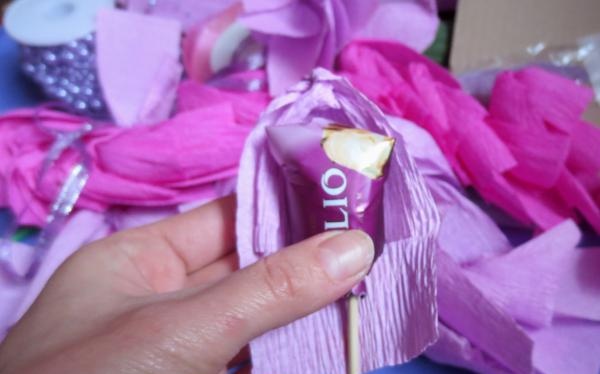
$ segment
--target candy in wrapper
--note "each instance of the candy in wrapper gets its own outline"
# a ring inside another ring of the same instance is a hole
[[[406,148],[397,124],[388,121],[379,109],[346,81],[323,69],[315,69],[311,76],[271,102],[248,138],[242,156],[238,176],[237,247],[241,266],[245,267],[274,253],[305,234],[304,229],[293,228],[295,223],[306,225],[307,217],[300,217],[301,212],[289,211],[291,207],[304,204],[288,204],[288,196],[296,196],[287,174],[273,155],[273,142],[269,140],[267,131],[274,133],[278,127],[287,127],[287,138],[299,145],[300,136],[290,126],[316,129],[316,139],[323,138],[323,129],[335,124],[350,124],[354,128],[396,139],[384,175],[381,208],[383,217],[381,254],[364,280],[368,292],[360,302],[359,331],[361,372],[367,372],[381,367],[402,363],[418,355],[437,338],[436,280],[434,262],[435,243],[439,225],[439,215],[432,197]],[[345,300],[341,300],[286,326],[269,332],[253,340],[250,345],[254,374],[270,374],[277,373],[296,374],[317,373],[346,374],[344,344]],[[339,162],[338,166],[349,169],[350,164]],[[313,145],[321,147],[318,139]]]
[[[380,253],[383,242],[383,217],[382,204],[383,188],[387,167],[394,144],[394,138],[381,135],[361,129],[332,124],[323,128],[302,126],[286,125],[266,128],[271,153],[282,169],[287,181],[286,202],[288,214],[288,233],[290,242],[295,242],[324,231],[331,230],[360,229],[369,234],[375,243],[376,255]],[[356,295],[364,295],[365,289],[363,281],[351,291]]]

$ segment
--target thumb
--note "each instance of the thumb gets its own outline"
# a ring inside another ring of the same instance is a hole
[[[235,273],[228,278],[197,296],[191,298],[185,307],[194,316],[192,330],[210,332],[208,336],[204,334],[201,351],[210,346],[209,362],[219,369],[225,366],[236,353],[252,339],[270,330],[284,325],[318,310],[343,296],[367,274],[374,257],[373,243],[369,236],[361,231],[348,231],[326,232],[293,245],[279,252]],[[210,329],[202,328],[210,323]]]

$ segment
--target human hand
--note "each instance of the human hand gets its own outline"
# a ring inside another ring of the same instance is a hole
[[[11,331],[0,348],[0,373],[219,373],[226,368],[251,339],[317,310],[341,297],[366,275],[374,256],[373,245],[367,235],[359,231],[327,232],[291,246],[238,272],[235,250],[235,199],[230,197],[151,225],[121,232],[82,248],[59,268],[28,312]]]

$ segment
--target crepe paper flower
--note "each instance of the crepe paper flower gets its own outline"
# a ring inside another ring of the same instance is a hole
[[[236,175],[240,156],[244,141],[268,99],[266,93],[225,92],[215,88],[183,84],[179,95],[181,109],[173,118],[152,126],[138,126],[131,128],[120,128],[113,126],[98,126],[82,138],[85,150],[91,161],[91,174],[76,206],[102,212],[112,205],[153,206],[168,206],[214,196],[216,182]],[[77,152],[67,149],[47,172],[38,186],[37,178],[48,151],[56,138],[42,127],[56,131],[71,132],[80,128],[86,119],[56,112],[35,110],[19,110],[0,117],[0,206],[8,206],[18,215],[21,224],[41,225],[45,222],[48,206],[54,199],[66,176],[79,159]]]
[[[400,40],[420,50],[425,49],[434,39],[438,23],[435,1],[428,0],[420,1],[411,0],[399,1],[357,0],[284,0],[278,1],[244,0],[245,12],[240,21],[256,34],[259,39],[264,41],[267,48],[267,72],[270,92],[274,95],[279,94],[308,74],[316,66],[332,68],[336,55],[353,37]]]
[[[97,17],[96,42],[98,75],[104,98],[116,124],[126,127],[142,123],[154,123],[162,121],[169,117],[183,69],[180,63],[180,41],[181,27],[180,22],[113,9],[99,12]],[[127,29],[133,32],[122,32]]]
[[[353,42],[340,55],[339,70],[387,113],[411,120],[431,133],[462,183],[467,186],[473,186],[484,199],[496,205],[521,222],[546,230],[568,218],[578,218],[580,214],[596,231],[600,233],[600,155],[592,150],[600,149],[600,130],[581,120],[582,112],[593,97],[590,89],[569,80],[537,68],[529,68],[516,72],[505,72],[498,77],[490,99],[489,110],[463,91],[449,73],[420,55],[397,43],[377,42]]]
[[[286,234],[282,219],[285,212],[285,203],[281,200],[285,187],[284,181],[267,146],[266,127],[292,123],[309,125],[311,119],[347,123],[360,128],[395,137],[396,143],[384,189],[384,249],[366,280],[367,295],[361,302],[360,331],[362,371],[367,371],[384,366],[404,362],[416,356],[436,339],[435,277],[433,262],[433,247],[438,225],[438,216],[432,198],[406,150],[401,136],[377,108],[344,80],[322,69],[316,69],[310,79],[301,82],[284,95],[271,102],[248,139],[242,155],[238,180],[238,250],[242,267],[246,266],[284,247]],[[284,373],[294,374],[317,373],[344,374],[344,336],[342,326],[343,303],[334,303],[318,312],[255,339],[250,345],[254,373]]]
[[[464,367],[482,373],[566,373],[596,373],[600,367],[600,302],[597,297],[600,286],[600,249],[575,249],[581,235],[574,223],[568,220],[537,237],[513,249],[500,230],[482,210],[467,199],[438,147],[429,133],[407,120],[389,117],[389,121],[402,135],[409,153],[413,158],[436,202],[442,219],[438,241],[437,265],[439,322],[439,340],[426,351],[427,356],[441,363]]]

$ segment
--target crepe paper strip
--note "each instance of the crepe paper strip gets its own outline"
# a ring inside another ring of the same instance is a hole
[[[437,251],[438,292],[437,296],[440,320],[453,330],[458,331],[475,346],[484,351],[501,365],[510,371],[517,373],[530,373],[533,369],[532,363],[533,341],[529,338],[524,330],[516,324],[509,314],[491,302],[483,292],[473,284],[460,267],[442,250]]]
[[[182,112],[199,108],[226,103],[231,103],[233,108],[235,121],[240,124],[250,126],[254,125],[262,112],[271,99],[266,91],[231,91],[220,89],[206,85],[190,80],[184,80],[179,87],[177,97],[176,107],[178,112]],[[260,78],[260,73],[256,76]]]
[[[557,183],[556,188],[560,197],[569,204],[569,207],[575,207],[594,229],[596,232],[600,233],[600,208],[590,194],[578,180],[567,170],[563,170]]]
[[[546,374],[581,373],[598,373],[600,369],[600,323],[569,319],[554,319],[552,327],[531,332],[530,334],[535,343],[533,357],[536,371]]]
[[[600,302],[598,296],[600,292],[600,248],[585,248],[569,252],[569,258],[565,260],[559,270],[561,274],[561,283],[556,298],[556,303],[555,310],[556,314],[565,317],[585,319],[592,321],[600,322]]]
[[[450,255],[456,262],[462,265],[473,263],[483,258],[501,254],[513,249],[506,237],[490,217],[464,195],[456,178],[441,151],[429,133],[411,122],[400,118],[388,116],[388,121],[402,136],[405,142],[408,153],[412,156],[427,185],[430,190],[440,212],[441,222],[438,243],[443,244],[444,251]]]
[[[558,206],[548,206],[561,216],[574,215],[565,211],[574,209],[581,213],[597,232],[600,232],[600,211],[589,190],[584,187],[583,182],[592,188],[600,182],[600,163],[597,155],[591,153],[587,148],[600,146],[600,137],[594,127],[580,120],[583,112],[593,97],[592,91],[587,87],[579,85],[567,79],[537,68],[530,68],[515,72],[506,72],[498,75],[490,101],[490,113],[494,120],[489,121],[512,150],[520,165],[511,171],[509,175],[526,183],[531,195],[545,195],[558,202]],[[571,173],[570,168],[577,171],[584,178],[581,182]],[[545,191],[537,191],[529,185],[551,189],[550,195]],[[534,222],[543,227],[545,225],[533,216]],[[582,141],[582,134],[588,134],[589,138]]]
[[[332,68],[336,54],[354,37],[361,37],[377,39],[391,39],[403,41],[419,50],[424,50],[433,40],[438,24],[436,3],[430,0],[414,0],[399,2],[381,2],[370,0],[359,0],[345,1],[335,0],[302,2],[297,0],[282,2],[279,6],[260,0],[245,0],[244,5],[246,12],[240,20],[264,40],[268,50],[267,63],[267,71],[270,93],[274,95],[279,94],[306,75],[316,66]]]
[[[537,328],[550,326],[554,314],[556,295],[560,286],[563,281],[560,269],[571,254],[581,238],[581,233],[573,221],[568,220],[538,236],[504,255],[481,261],[466,269],[466,273],[473,284],[483,291],[486,297],[523,325]]]
[[[182,94],[182,101],[186,102],[185,110],[168,120],[153,126],[137,126],[129,129],[101,125],[82,139],[92,160],[91,175],[76,206],[102,212],[112,205],[167,206],[208,198],[215,195],[215,182],[232,177],[236,174],[243,143],[258,115],[268,100],[266,93],[250,93],[222,92],[215,88],[205,90],[200,85],[188,85]],[[48,207],[78,157],[68,149],[48,172],[40,189],[36,185],[36,177],[54,137],[34,124],[36,116],[46,128],[74,131],[84,123],[84,119],[56,112],[33,110],[21,110],[0,116],[0,183],[5,191],[0,197],[0,205],[9,206],[18,214],[22,224],[43,225]]]
[[[499,207],[522,223],[546,230],[569,218],[577,219],[580,214],[600,233],[600,156],[593,150],[600,148],[600,131],[580,119],[583,110],[592,98],[591,90],[567,79],[536,68],[529,68],[514,72],[504,72],[498,75],[490,101],[489,112],[472,97],[461,91],[456,81],[440,67],[400,44],[369,41],[354,41],[343,50],[338,61],[339,71],[346,76],[363,92],[389,114],[407,119],[426,129],[435,139],[461,182],[467,186],[473,186],[485,200]]]
[[[507,373],[506,369],[498,364],[494,359],[490,358],[487,354],[471,344],[469,340],[452,330],[441,321],[438,326],[439,337],[435,344],[429,347],[425,353],[426,356],[433,361],[448,365],[466,368],[479,373],[493,374],[498,373]]]
[[[240,2],[239,0],[200,1],[194,0],[162,0],[158,1],[148,0],[117,0],[117,3],[130,12],[141,13],[173,20],[179,22],[186,31],[193,26],[203,22],[212,16],[221,12],[231,6]]]
[[[600,143],[600,127],[581,121],[578,125],[574,126],[571,141],[572,147],[568,156],[567,165],[569,170],[582,184],[586,190],[597,196],[595,200],[596,204],[600,205],[600,201],[598,193],[600,192],[600,154],[595,147]]]
[[[282,176],[266,145],[266,127],[292,123],[308,124],[312,121],[351,123],[355,126],[396,137],[396,145],[384,192],[385,248],[366,280],[368,294],[361,302],[360,330],[361,358],[363,372],[383,366],[396,364],[414,357],[435,340],[437,314],[434,301],[433,245],[439,219],[431,197],[411,158],[406,153],[401,136],[387,122],[381,112],[345,81],[321,69],[316,69],[310,79],[301,82],[287,93],[272,102],[249,137],[242,156],[238,181],[238,250],[241,266],[246,266],[284,247],[286,243]],[[255,339],[250,345],[254,373],[344,373],[343,305],[335,303],[307,317]]]
[[[104,10],[97,15],[97,64],[100,83],[105,100],[116,123],[121,126],[130,126],[141,123],[155,123],[166,119],[170,114],[176,91],[182,72],[182,68],[179,62],[181,25],[175,21],[118,10]]]

